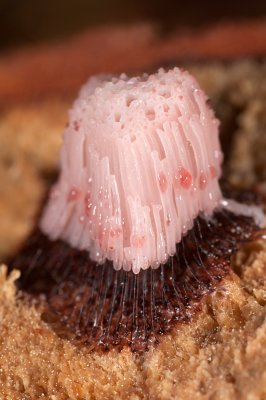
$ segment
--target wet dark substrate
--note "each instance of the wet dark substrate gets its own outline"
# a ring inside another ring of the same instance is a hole
[[[230,273],[230,259],[241,243],[252,239],[258,230],[251,218],[236,215],[224,210],[219,210],[207,221],[202,215],[196,219],[193,228],[176,247],[176,255],[170,258],[167,263],[155,270],[149,269],[136,275],[131,272],[114,271],[110,262],[98,266],[90,260],[88,252],[75,250],[60,240],[53,242],[47,239],[38,229],[29,237],[23,248],[12,262],[13,267],[21,269],[22,274],[17,286],[33,301],[41,304],[47,321],[57,333],[62,332],[77,340],[80,344],[88,346],[92,350],[107,350],[115,346],[120,349],[127,345],[134,351],[140,352],[148,349],[150,345],[158,343],[160,336],[166,333],[178,322],[189,321],[200,308],[202,298],[218,288],[223,277]]]

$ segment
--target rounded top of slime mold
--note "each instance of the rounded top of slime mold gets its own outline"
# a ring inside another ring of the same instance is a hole
[[[53,188],[41,220],[41,229],[52,239],[63,239],[74,247],[89,250],[92,260],[102,263],[107,259],[112,260],[115,269],[123,268],[138,273],[141,268],[157,267],[175,253],[175,246],[192,226],[195,218],[201,211],[209,215],[222,199],[218,181],[221,171],[222,156],[218,136],[218,122],[207,103],[207,98],[195,80],[188,72],[175,68],[167,72],[161,69],[156,74],[130,78],[123,74],[119,78],[98,76],[91,78],[82,89],[70,112],[68,125],[64,133],[64,141],[61,151],[61,170],[59,180]]]

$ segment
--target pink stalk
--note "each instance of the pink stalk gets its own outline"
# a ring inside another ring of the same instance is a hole
[[[221,174],[222,155],[218,135],[218,122],[207,103],[207,98],[192,76],[187,72],[175,68],[167,72],[161,69],[154,75],[130,78],[125,75],[115,78],[94,77],[90,79],[82,89],[70,112],[69,123],[64,133],[64,141],[61,153],[61,171],[59,180],[53,188],[41,221],[41,229],[52,240],[60,238],[76,248],[89,250],[91,259],[99,263],[104,263],[106,259],[112,260],[115,269],[132,270],[136,273],[149,267],[156,268],[175,253],[176,245],[192,226],[194,220],[201,211],[209,216],[219,204],[222,197],[218,181]]]

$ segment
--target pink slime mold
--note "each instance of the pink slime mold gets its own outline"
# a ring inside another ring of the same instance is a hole
[[[115,269],[131,270],[136,273],[149,267],[155,268],[167,261],[168,257],[175,254],[176,245],[192,226],[195,218],[201,212],[208,216],[221,203],[222,197],[218,181],[221,174],[222,155],[218,135],[218,122],[207,103],[207,98],[193,77],[187,72],[175,68],[167,72],[161,69],[154,75],[130,78],[124,75],[118,78],[93,77],[84,85],[70,112],[69,123],[64,132],[64,141],[61,152],[61,171],[59,180],[53,188],[40,223],[41,229],[51,240],[62,239],[75,248],[89,250],[91,259],[99,263],[104,263],[106,259],[112,260]]]

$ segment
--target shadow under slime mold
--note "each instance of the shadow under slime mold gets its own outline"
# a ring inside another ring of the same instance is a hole
[[[230,258],[243,242],[255,239],[260,233],[259,226],[261,218],[259,211],[231,201],[224,201],[218,182],[221,172],[222,155],[218,138],[218,122],[206,102],[207,98],[189,73],[176,69],[166,72],[160,69],[157,74],[130,79],[123,75],[119,78],[92,78],[82,90],[70,113],[70,120],[66,129],[61,154],[61,171],[58,182],[54,185],[39,224],[12,262],[10,267],[19,268],[22,274],[17,286],[33,301],[41,304],[46,319],[57,332],[61,330],[92,350],[107,350],[115,346],[118,350],[128,345],[134,353],[147,350],[177,323],[190,321],[200,308],[202,298],[221,287],[223,277],[230,273]]]
[[[46,313],[53,314],[54,319],[58,322],[77,339],[92,350],[107,350],[115,346],[119,349],[127,345],[135,352],[142,352],[158,342],[161,335],[167,332],[178,322],[188,322],[200,308],[202,298],[221,287],[222,278],[230,273],[230,259],[242,243],[256,238],[261,232],[251,217],[237,215],[226,210],[219,210],[208,220],[203,216],[198,216],[193,227],[176,247],[176,253],[163,265],[156,269],[143,270],[137,275],[130,271],[115,271],[109,260],[103,265],[98,265],[89,258],[89,253],[72,248],[61,240],[51,241],[37,228],[27,240],[23,248],[12,262],[13,266],[21,270],[22,275],[18,283],[18,287],[29,294],[31,298],[42,302]]]

